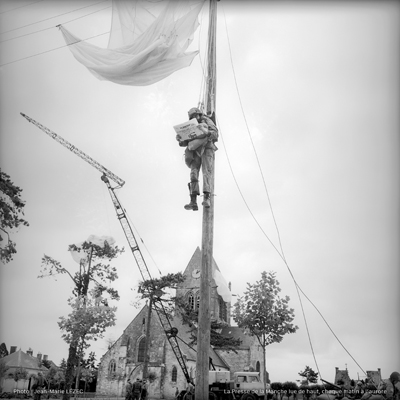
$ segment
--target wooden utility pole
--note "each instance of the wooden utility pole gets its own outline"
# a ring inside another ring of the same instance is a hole
[[[144,360],[142,376],[142,379],[147,379],[148,374],[149,354],[150,337],[151,319],[152,310],[153,302],[153,293],[151,293],[149,297],[149,301],[147,318],[146,322],[145,341]]]
[[[211,191],[210,208],[203,207],[202,236],[202,261],[200,281],[200,298],[197,343],[196,377],[195,388],[195,396],[196,400],[204,400],[208,399],[209,391],[209,365],[210,331],[211,325],[210,294],[212,274],[213,250],[214,212],[214,188],[215,166],[215,154],[214,150],[206,149],[204,155],[207,152],[212,152],[211,175],[210,183]],[[206,113],[215,121],[216,67],[216,8],[217,0],[210,0],[208,43],[208,56],[207,85],[205,109]],[[204,161],[202,164],[204,169]]]

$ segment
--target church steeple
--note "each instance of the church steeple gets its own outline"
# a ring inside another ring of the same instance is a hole
[[[176,293],[176,297],[181,297],[193,310],[198,311],[200,296],[200,273],[202,258],[201,249],[197,247],[190,260],[183,274],[186,278],[184,282],[178,286]],[[213,276],[211,280],[211,288],[210,292],[211,302],[210,306],[211,312],[211,318],[218,321],[224,321],[230,325],[230,311],[231,307],[230,294],[230,288],[226,283],[214,259],[213,260]]]

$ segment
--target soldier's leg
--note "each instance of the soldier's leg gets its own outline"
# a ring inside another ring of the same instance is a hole
[[[202,158],[202,165],[203,183],[203,187],[204,199],[202,205],[208,209],[211,205],[211,183],[212,175],[214,164],[214,150],[210,149],[205,149]]]
[[[196,211],[198,210],[197,201],[197,197],[200,193],[199,188],[199,184],[198,180],[199,176],[199,172],[201,165],[201,159],[194,151],[193,159],[190,165],[191,172],[190,173],[190,183],[188,184],[189,188],[190,196],[190,203],[183,207],[187,210],[191,210]]]

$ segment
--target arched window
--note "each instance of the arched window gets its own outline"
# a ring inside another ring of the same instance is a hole
[[[219,311],[219,318],[224,321],[227,321],[227,308],[226,304],[220,295],[219,297],[218,295]]]
[[[171,374],[171,378],[172,382],[177,382],[177,370],[176,366],[173,366],[172,369]]]
[[[108,369],[108,373],[111,374],[115,373],[116,369],[116,363],[114,359],[112,359],[109,364]]]
[[[260,363],[261,362],[257,361],[256,366],[256,372],[260,372]]]
[[[188,295],[188,305],[191,310],[194,310],[195,308],[195,303],[194,296],[192,292],[191,291]]]
[[[138,345],[138,351],[137,362],[144,362],[145,360],[145,354],[146,338],[144,337],[142,337],[139,342]]]
[[[197,292],[196,295],[196,309],[198,312],[200,305],[200,292]]]

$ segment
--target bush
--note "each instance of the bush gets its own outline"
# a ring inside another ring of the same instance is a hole
[[[283,389],[283,386],[281,382],[275,382],[271,383],[271,389],[277,391],[279,391]]]
[[[296,392],[298,391],[298,387],[296,383],[294,382],[286,381],[288,382],[284,382],[282,386],[283,386],[283,390],[286,390],[288,394],[291,390],[292,392]]]

